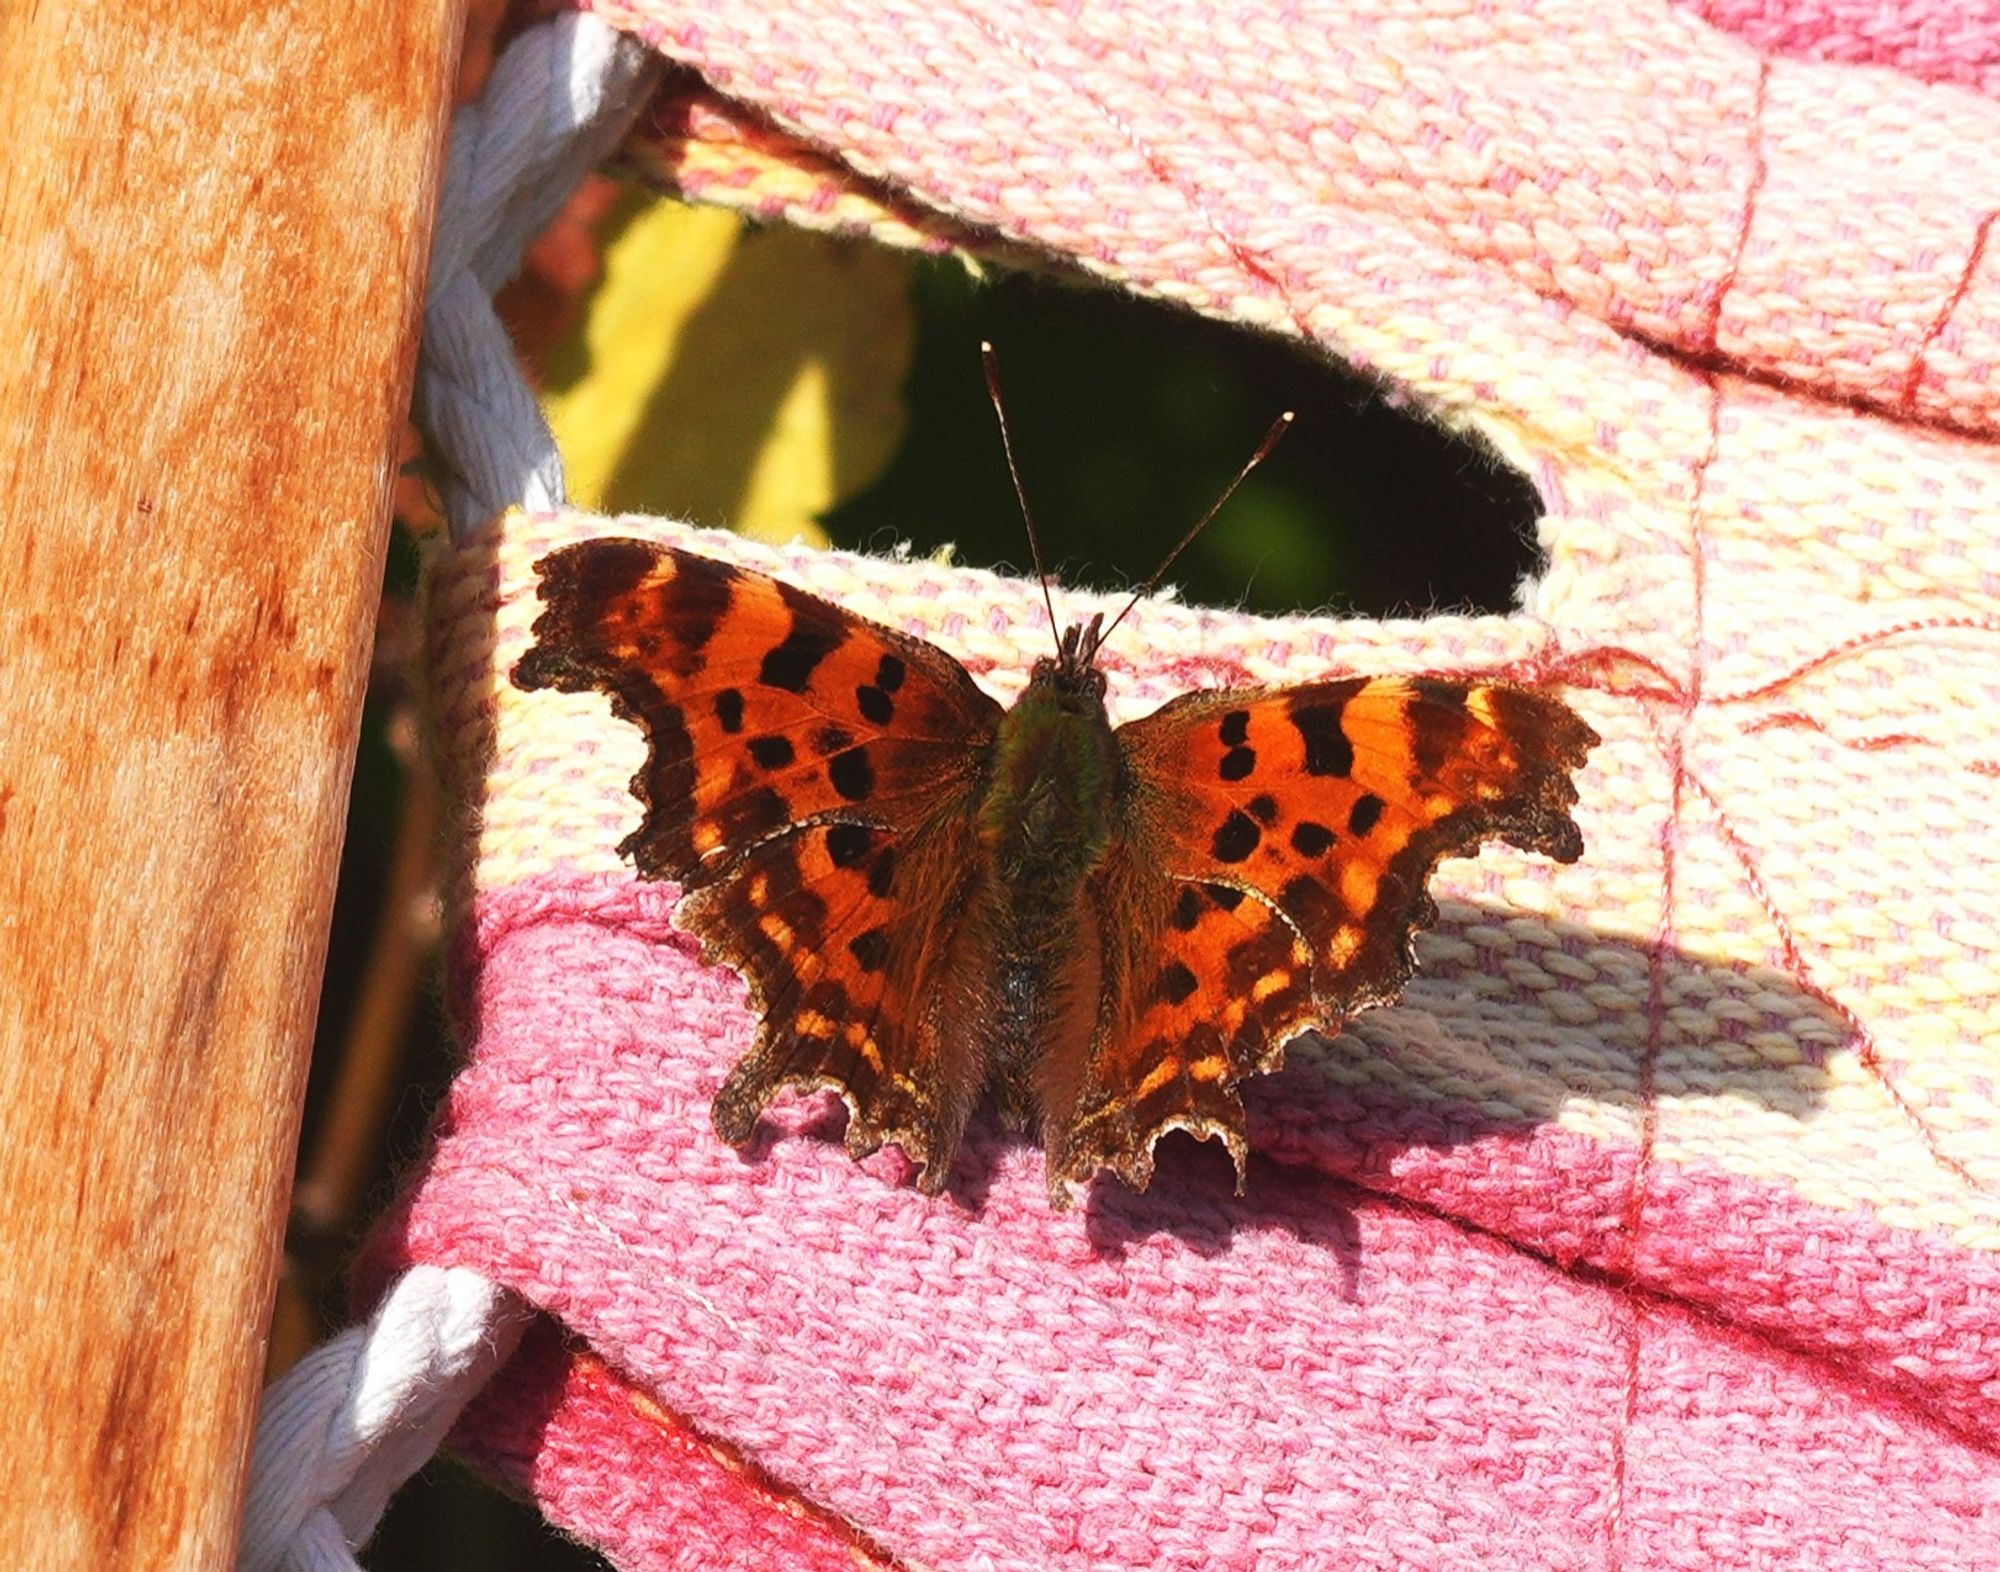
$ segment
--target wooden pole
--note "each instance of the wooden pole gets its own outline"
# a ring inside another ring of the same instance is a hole
[[[459,18],[459,0],[361,0],[339,7],[247,0],[0,0],[0,811],[0,1545],[10,1566],[220,1569],[231,1562],[384,548],[394,440],[406,403]]]

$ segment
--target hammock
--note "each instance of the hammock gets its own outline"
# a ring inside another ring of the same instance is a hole
[[[619,859],[644,740],[597,698],[516,689],[542,554],[602,533],[694,544],[936,641],[1006,699],[1049,638],[1037,587],[935,564],[816,553],[567,510],[547,435],[480,310],[504,267],[464,239],[435,282],[423,380],[427,419],[453,457],[459,539],[428,587],[438,746],[463,815],[449,990],[470,1056],[423,1163],[370,1249],[375,1318],[313,1356],[267,1400],[243,1565],[360,1544],[392,1489],[441,1437],[624,1567],[1977,1566],[2000,1530],[2000,461],[2000,272],[1987,244],[2000,198],[1990,18],[1947,40],[1886,8],[1678,8],[1648,0],[1520,5],[882,4],[877,0],[649,1],[597,14],[699,76],[668,78],[627,155],[690,198],[888,243],[1036,260],[1312,345],[1508,455],[1541,489],[1544,566],[1513,615],[1396,622],[1268,621],[1147,601],[1105,655],[1120,720],[1191,687],[1365,672],[1484,672],[1559,690],[1605,739],[1579,778],[1585,857],[1568,868],[1500,849],[1444,867],[1416,982],[1250,1090],[1252,1172],[1236,1197],[1224,1161],[1169,1164],[1143,1197],[1104,1183],[1081,1213],[1049,1210],[1038,1154],[975,1125],[972,1196],[924,1197],[893,1150],[851,1163],[824,1098],[782,1107],[747,1161],[714,1135],[708,1105],[756,1030],[741,984],[674,929],[675,893]],[[523,38],[453,143],[453,189],[549,190],[613,141],[650,87],[648,57],[594,19],[566,16]],[[545,166],[482,185],[476,156],[528,106],[564,106]],[[441,234],[525,242],[533,215],[478,221],[448,196]]]

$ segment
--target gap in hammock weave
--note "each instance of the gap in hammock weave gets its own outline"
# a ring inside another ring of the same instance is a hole
[[[1141,583],[1246,459],[1281,410],[1298,412],[1293,430],[1168,575],[1187,601],[1277,615],[1330,608],[1346,614],[1381,616],[1439,611],[1511,612],[1518,584],[1541,568],[1534,540],[1541,504],[1530,482],[1477,440],[1387,401],[1368,383],[1322,353],[1120,292],[996,269],[977,282],[955,261],[920,258],[913,267],[918,339],[906,388],[909,429],[887,472],[824,519],[835,544],[863,551],[906,545],[922,556],[949,544],[966,564],[1028,572],[1029,550],[977,365],[981,338],[996,345],[1018,455],[1054,577],[1070,587],[1112,588]]]

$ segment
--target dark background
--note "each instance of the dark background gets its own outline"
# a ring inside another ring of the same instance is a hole
[[[953,263],[919,264],[911,284],[920,328],[907,392],[911,426],[898,458],[877,483],[824,520],[838,545],[867,549],[909,539],[921,552],[951,540],[969,563],[1024,568],[1030,557],[977,358],[981,338],[996,345],[1016,452],[1052,572],[1064,582],[1101,588],[1141,583],[1236,474],[1281,411],[1295,411],[1293,430],[1171,572],[1189,600],[1273,613],[1328,608],[1365,615],[1511,607],[1514,586],[1530,567],[1537,502],[1528,482],[1485,451],[1408,412],[1391,409],[1368,384],[1324,356],[1151,301],[1015,275],[977,284]]]

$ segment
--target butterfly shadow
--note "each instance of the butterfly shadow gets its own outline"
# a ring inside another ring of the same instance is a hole
[[[1152,1186],[1138,1195],[1110,1176],[1097,1178],[1082,1207],[1090,1239],[1103,1254],[1116,1256],[1147,1236],[1166,1234],[1204,1255],[1226,1250],[1237,1231],[1283,1228],[1331,1257],[1350,1288],[1359,1274],[1361,1244],[1352,1206],[1362,1191],[1393,1191],[1409,1204],[1452,1207],[1425,1195],[1421,1165],[1464,1147],[1503,1142],[1529,1170],[1561,1160],[1532,1143],[1567,1111],[1588,1111],[1593,1124],[1637,1132],[1646,1106],[1704,1099],[1743,1102],[1804,1123],[1823,1106],[1833,1054],[1852,1051],[1852,1028],[1832,1003],[1783,970],[1703,958],[1537,919],[1531,946],[1509,941],[1518,913],[1448,901],[1438,926],[1419,940],[1420,971],[1398,1004],[1365,1013],[1339,1035],[1306,1034],[1290,1044],[1284,1068],[1244,1085],[1252,1154],[1240,1195],[1222,1146],[1175,1131],[1159,1144]],[[1002,1134],[983,1113],[969,1132],[948,1193],[974,1214],[985,1205],[997,1156],[1022,1139]],[[1615,1138],[1597,1148],[1628,1164],[1631,1142]]]
[[[1083,1206],[1084,1227],[1098,1257],[1116,1261],[1152,1237],[1166,1235],[1206,1260],[1227,1255],[1239,1232],[1283,1231],[1332,1262],[1342,1300],[1358,1301],[1364,1250],[1358,1207],[1364,1196],[1352,1183],[1252,1154],[1238,1194],[1233,1164],[1217,1142],[1202,1142],[1183,1132],[1173,1132],[1157,1148],[1155,1177],[1145,1193],[1134,1192],[1113,1178],[1098,1179]]]

